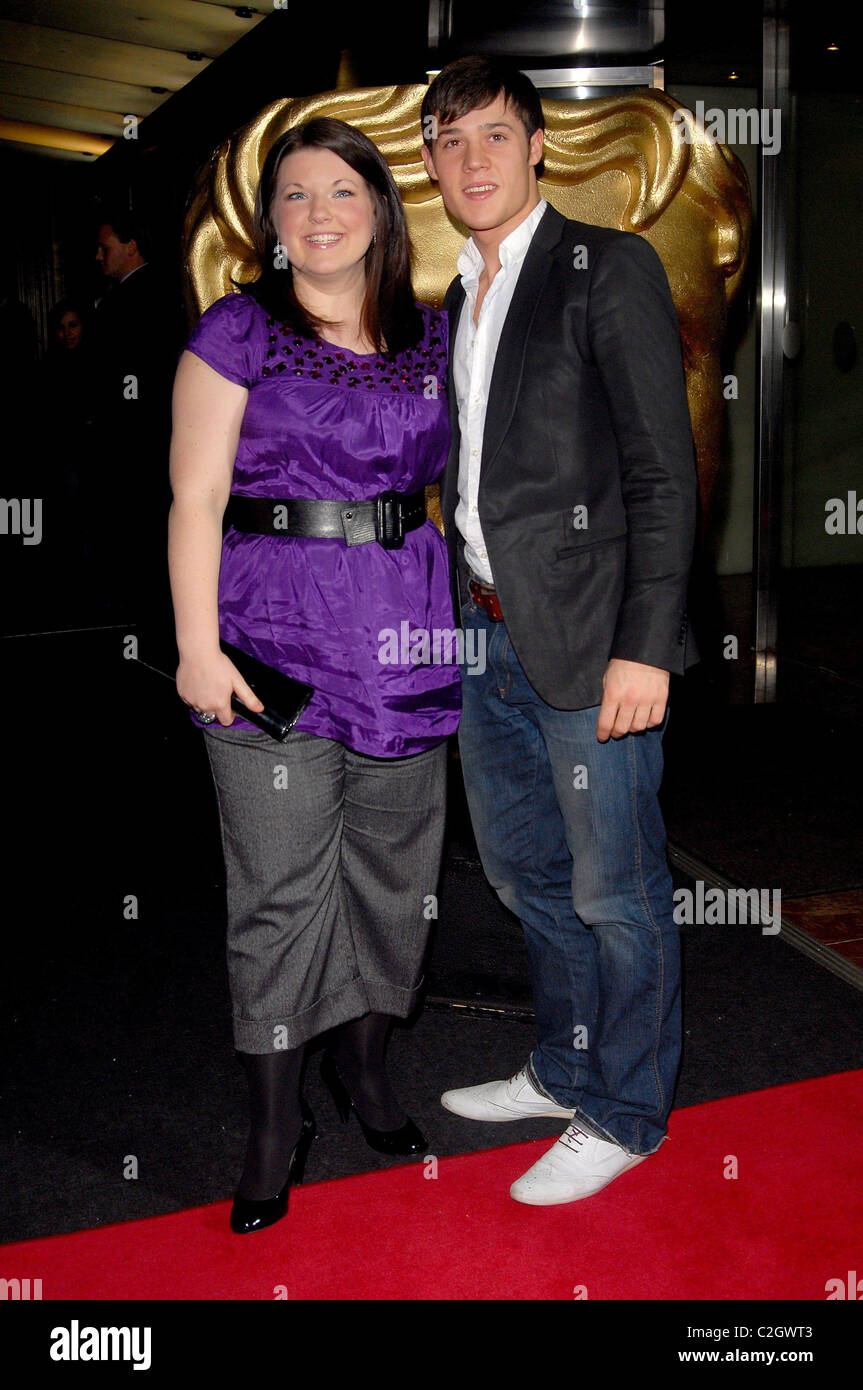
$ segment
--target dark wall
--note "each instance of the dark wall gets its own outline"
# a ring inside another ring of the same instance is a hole
[[[310,95],[335,88],[343,55],[349,64],[352,85],[368,86],[425,81],[427,56],[427,21],[425,5],[376,4],[372,23],[367,7],[344,3],[323,7],[290,5],[274,12],[140,125],[137,140],[121,140],[88,170],[92,197],[120,201],[137,209],[153,230],[165,274],[171,276],[179,302],[182,297],[181,237],[184,212],[195,174],[222,142],[273,100]]]
[[[347,54],[354,84],[364,86],[425,81],[427,58],[427,18],[425,5],[377,4],[372,23],[368,8],[354,4],[338,3],[322,7],[289,5],[288,10],[274,10],[260,24],[140,124],[137,140],[120,140],[109,152],[88,164],[12,147],[0,148],[0,178],[14,216],[5,218],[0,229],[0,253],[5,292],[25,303],[35,325],[38,356],[45,356],[48,310],[65,294],[93,301],[105,288],[94,258],[94,224],[99,206],[117,203],[141,213],[154,233],[156,262],[182,305],[181,233],[186,201],[196,172],[223,140],[270,102],[283,97],[309,95],[335,87],[343,54]]]

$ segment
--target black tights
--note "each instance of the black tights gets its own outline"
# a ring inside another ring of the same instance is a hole
[[[245,1068],[249,1092],[250,1128],[244,1166],[237,1193],[248,1200],[264,1200],[274,1197],[283,1187],[287,1177],[291,1158],[302,1128],[300,1080],[305,1046],[263,1054],[239,1054]]]
[[[358,1113],[367,1124],[377,1129],[390,1130],[401,1128],[408,1120],[392,1089],[385,1068],[385,1050],[391,1019],[387,1014],[369,1013],[338,1027],[331,1048],[337,1069]]]
[[[278,1194],[286,1180],[291,1158],[303,1125],[300,1083],[305,1044],[293,1049],[260,1054],[238,1053],[245,1068],[249,1091],[250,1127],[244,1166],[237,1192],[249,1200],[265,1200]],[[385,1070],[384,1058],[390,1015],[371,1013],[338,1027],[331,1047],[338,1072],[362,1119],[372,1127],[387,1130],[399,1129],[408,1118],[396,1099]]]

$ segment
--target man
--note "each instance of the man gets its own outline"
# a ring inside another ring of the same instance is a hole
[[[487,644],[484,673],[465,672],[460,750],[470,811],[484,870],[500,898],[522,921],[529,956],[537,1025],[537,1047],[516,1076],[446,1092],[441,1103],[455,1113],[487,1122],[554,1116],[573,1120],[557,1143],[510,1188],[512,1197],[532,1205],[568,1202],[589,1196],[658,1149],[665,1135],[680,1053],[679,946],[658,801],[669,676],[688,665],[685,603],[696,507],[696,474],[676,315],[660,260],[640,237],[564,219],[539,196],[544,121],[538,94],[526,76],[491,58],[459,58],[434,79],[423,102],[424,160],[448,211],[471,231],[445,302],[450,324],[450,398],[453,443],[441,493],[461,625],[481,629]]]
[[[122,211],[104,212],[98,229],[96,258],[110,289],[99,301],[95,321],[98,411],[96,420],[99,460],[94,509],[104,564],[120,592],[119,617],[161,621],[170,613],[166,559],[167,513],[170,501],[168,462],[171,387],[180,335],[179,314],[175,312],[150,261],[149,232],[137,218]]]
[[[165,423],[166,396],[175,363],[178,322],[170,310],[159,277],[149,261],[150,243],[148,230],[131,213],[105,213],[97,235],[96,259],[110,288],[98,303],[96,325],[113,409],[123,411],[113,396],[134,407],[125,414]]]

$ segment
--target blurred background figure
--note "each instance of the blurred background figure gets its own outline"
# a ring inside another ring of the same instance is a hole
[[[180,318],[151,259],[149,231],[133,213],[103,209],[99,216],[95,253],[106,283],[106,293],[99,299],[94,320],[95,409],[94,416],[95,453],[99,487],[93,510],[97,556],[103,572],[100,608],[106,617],[149,624],[170,613],[166,555],[171,391],[181,328]]]
[[[71,351],[80,346],[83,339],[83,324],[80,311],[68,301],[63,301],[52,310],[51,327],[52,341],[49,345],[49,349],[53,344],[54,338],[65,349]]]
[[[58,407],[47,423],[62,429],[68,439],[68,431],[83,432],[92,428],[95,405],[95,369],[88,312],[82,302],[65,297],[50,310],[47,352],[43,370],[43,388],[51,392],[51,402]],[[92,446],[88,435],[82,442]]]

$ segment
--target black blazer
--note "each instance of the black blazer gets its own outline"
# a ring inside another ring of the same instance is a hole
[[[677,318],[663,267],[654,249],[639,236],[568,220],[550,206],[544,212],[525,257],[498,346],[486,413],[478,501],[479,517],[508,634],[530,683],[549,705],[575,710],[602,703],[602,678],[611,656],[642,662],[679,673],[697,658],[687,630],[686,595],[695,529],[697,481]],[[457,616],[467,591],[462,539],[453,521],[458,497],[459,428],[451,359],[465,294],[457,276],[446,295],[450,334],[449,406],[453,440],[440,491]]]
[[[100,362],[100,383],[104,406],[114,428],[126,426],[135,430],[158,424],[163,432],[170,432],[171,393],[179,349],[184,337],[178,315],[160,275],[149,263],[145,263],[126,279],[110,288],[100,302],[95,317],[95,344]],[[138,396],[129,399],[123,390],[128,376],[135,376]]]

